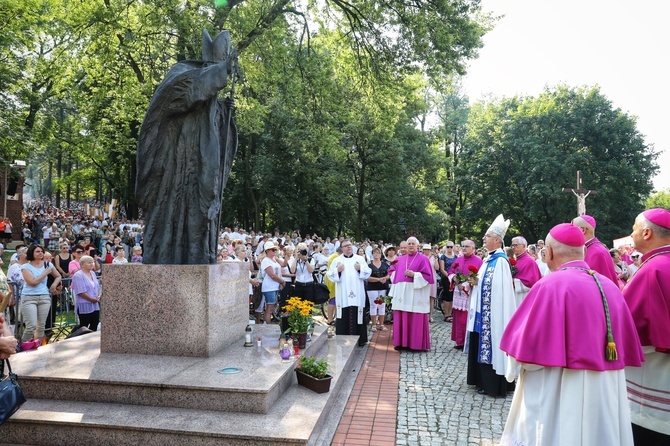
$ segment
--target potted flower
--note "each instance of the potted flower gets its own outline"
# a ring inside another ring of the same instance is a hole
[[[306,348],[306,341],[308,328],[313,321],[312,316],[313,303],[298,297],[292,297],[287,300],[284,310],[288,320],[288,328],[285,333],[291,333],[298,342],[299,348],[303,349]]]
[[[298,364],[295,369],[298,381],[298,384],[308,388],[317,393],[325,393],[329,391],[332,378],[328,373],[328,363],[326,359],[317,359],[313,356],[301,356]]]

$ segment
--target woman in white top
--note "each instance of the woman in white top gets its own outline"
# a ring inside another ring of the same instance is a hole
[[[282,265],[276,260],[277,247],[273,241],[267,241],[264,245],[265,258],[261,261],[261,269],[263,272],[263,279],[261,289],[265,301],[266,307],[264,317],[265,323],[269,325],[277,300],[277,296],[280,289],[284,287],[285,282],[281,275]]]
[[[35,337],[44,339],[44,328],[51,304],[51,293],[55,292],[61,280],[61,276],[53,264],[44,263],[44,248],[39,245],[31,245],[26,252],[28,262],[21,266],[21,272],[25,283],[21,291],[22,300],[21,307],[25,323],[25,330],[22,337],[22,342],[27,342]],[[55,279],[50,291],[47,285],[47,275],[52,275]]]

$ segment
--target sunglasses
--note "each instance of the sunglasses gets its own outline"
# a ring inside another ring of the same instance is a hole
[[[76,250],[75,253],[80,253],[80,254],[84,252],[80,250]]]
[[[448,246],[445,248],[449,249],[453,249],[455,247],[453,246]]]

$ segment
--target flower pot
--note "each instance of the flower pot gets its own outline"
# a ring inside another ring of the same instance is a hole
[[[294,345],[298,345],[300,349],[304,349],[306,348],[307,338],[307,333],[297,333],[292,335]]]
[[[329,392],[332,376],[328,375],[324,378],[318,379],[310,375],[305,374],[298,369],[295,369],[298,381],[298,384],[308,388],[313,391],[317,393],[324,393]]]

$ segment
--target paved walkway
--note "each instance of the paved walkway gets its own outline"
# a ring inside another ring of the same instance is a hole
[[[466,356],[459,350],[454,349],[451,339],[451,324],[438,320],[431,325],[432,347],[430,352],[397,352],[393,349],[391,331],[374,333],[362,367],[333,440],[333,445],[409,445],[492,446],[499,442],[512,398],[493,398],[478,394],[465,383],[466,365]]]

